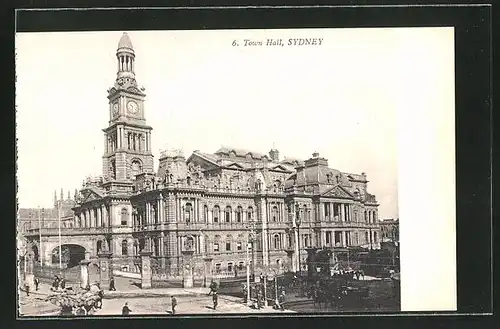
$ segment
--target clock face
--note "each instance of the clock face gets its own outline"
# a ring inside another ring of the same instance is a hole
[[[127,105],[127,109],[129,113],[134,115],[137,114],[138,110],[138,106],[136,102],[132,101],[129,101]]]

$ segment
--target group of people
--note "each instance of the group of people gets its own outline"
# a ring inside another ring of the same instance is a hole
[[[171,314],[174,315],[175,315],[175,309],[177,305],[177,299],[172,294],[171,299]],[[125,316],[129,315],[133,311],[129,308],[128,303],[129,302],[126,302],[123,307],[122,310],[122,315],[126,315]]]
[[[52,291],[58,290],[59,288],[62,290],[64,290],[66,287],[66,282],[64,278],[59,278],[59,276],[55,275],[51,288]]]
[[[39,289],[39,281],[38,277],[34,277],[33,280],[33,282],[35,286],[35,290],[38,291]],[[28,282],[25,282],[24,286],[25,290],[27,296],[29,296],[30,288],[30,286]]]

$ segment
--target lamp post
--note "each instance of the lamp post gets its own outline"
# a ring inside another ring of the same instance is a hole
[[[252,241],[253,240],[251,236],[253,233],[253,223],[247,225],[246,228],[248,230],[246,244],[246,261],[247,291],[247,306],[251,306],[250,281],[250,255],[249,250],[251,245],[250,241]],[[252,247],[252,255],[253,253],[253,245]]]
[[[303,274],[302,273],[301,266],[301,252],[300,254],[301,248],[300,243],[301,239],[300,234],[300,226],[301,222],[300,213],[300,207],[297,203],[295,206],[296,211],[295,222],[297,230],[298,240],[298,249],[297,253],[298,257],[299,275]]]
[[[58,218],[58,229],[59,247],[59,268],[62,269],[62,253],[61,234],[61,214],[60,203],[57,204]]]

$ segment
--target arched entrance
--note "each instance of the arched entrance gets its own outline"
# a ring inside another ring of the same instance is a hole
[[[67,265],[68,268],[75,266],[79,264],[81,260],[85,259],[85,255],[86,249],[80,245],[72,244],[65,244],[61,246],[61,262]],[[59,246],[58,246],[52,250],[52,264],[58,264],[60,259],[59,256]]]

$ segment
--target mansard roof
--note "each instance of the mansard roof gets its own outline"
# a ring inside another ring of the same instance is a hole
[[[218,155],[229,156],[233,153],[236,157],[247,158],[248,155],[251,159],[259,160],[265,158],[269,158],[269,156],[268,155],[257,152],[244,149],[235,148],[231,147],[225,147],[223,146],[213,154]]]

